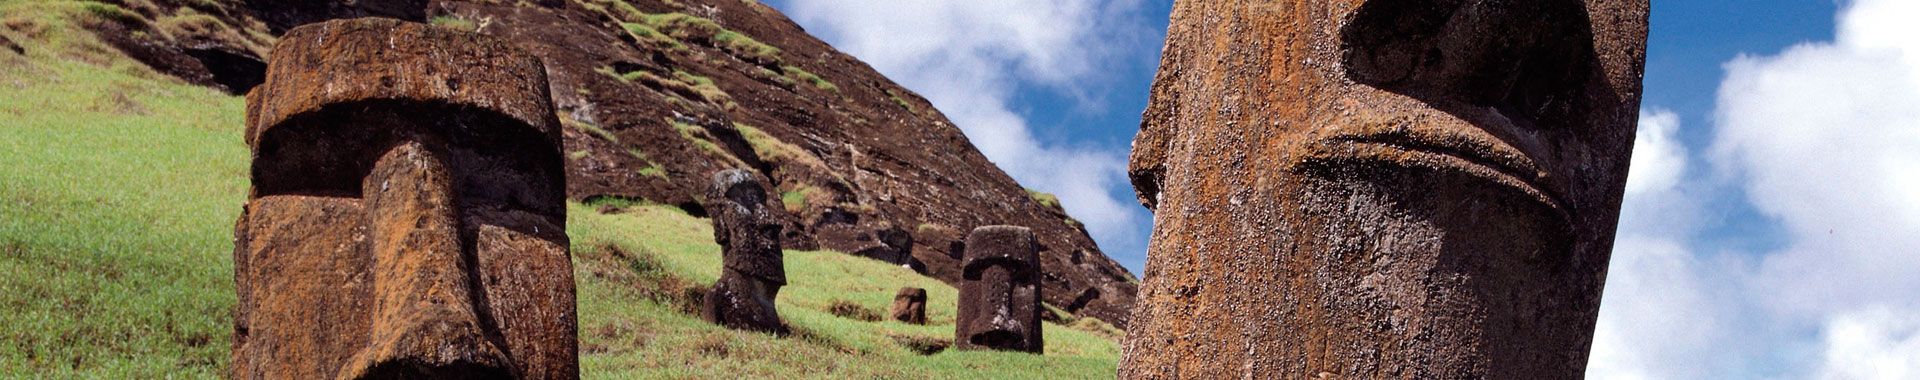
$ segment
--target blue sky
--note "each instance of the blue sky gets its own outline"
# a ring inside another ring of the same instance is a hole
[[[1655,0],[1640,128],[1621,223],[1589,367],[1589,377],[1603,379],[1775,378],[1920,378],[1920,182],[1920,21],[1920,0]],[[1140,274],[1152,216],[1136,204],[1124,176],[1125,160],[1158,58],[1171,1],[1155,0],[871,0],[780,0],[771,2],[815,34],[932,100],[992,159],[1027,186],[1059,194],[1070,213],[1083,220],[1109,255]]]

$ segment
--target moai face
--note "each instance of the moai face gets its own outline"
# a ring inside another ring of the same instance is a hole
[[[1647,0],[1348,0],[1286,1],[1179,0],[1164,55],[1129,170],[1143,203],[1157,212],[1141,303],[1136,308],[1122,365],[1122,377],[1314,377],[1324,373],[1348,377],[1576,377],[1583,371],[1613,237],[1637,118],[1647,16]]]
[[[736,169],[715,173],[713,184],[707,196],[716,240],[723,250],[723,273],[704,301],[703,316],[707,321],[732,328],[768,332],[784,335],[788,330],[778,317],[774,302],[779,289],[786,283],[780,237],[782,226],[764,205],[767,199],[763,185],[751,171]]]
[[[236,282],[240,293],[233,352],[235,378],[386,378],[390,377],[577,378],[573,280],[565,228],[564,184],[558,134],[541,63],[502,43],[476,35],[385,19],[361,19],[306,25],[284,35],[270,58],[267,80],[249,95],[247,139],[254,152],[251,198],[236,228]]]
[[[975,229],[968,237],[956,326],[956,346],[961,349],[984,349],[1041,352],[1043,347],[1041,336],[1039,272],[1037,243],[1030,229],[1016,226],[983,226]]]
[[[923,325],[927,323],[925,310],[927,299],[926,289],[907,287],[900,289],[897,293],[890,311],[890,315],[894,320],[912,324],[918,324]]]

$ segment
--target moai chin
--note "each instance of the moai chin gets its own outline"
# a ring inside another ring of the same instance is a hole
[[[1143,203],[1156,211],[1145,280],[1124,347],[1120,375],[1129,378],[1579,378],[1584,371],[1620,205],[1637,118],[1647,30],[1648,0],[1331,0],[1297,1],[1179,0],[1175,6],[1163,59],[1131,158],[1130,175]]]
[[[927,301],[927,294],[925,288],[903,287],[897,293],[890,310],[890,317],[894,320],[911,324],[926,325],[927,320],[925,309]]]
[[[1040,312],[1040,267],[1038,259],[1038,246],[1031,230],[1025,227],[1011,226],[985,226],[974,229],[967,238],[965,256],[962,265],[963,275],[959,290],[955,345],[959,349],[987,349],[1039,353],[1043,351]]]
[[[501,42],[483,36],[385,19],[356,19],[308,25],[287,32],[272,52],[266,81],[248,95],[246,141],[253,151],[251,195],[234,229],[237,297],[231,378],[496,378],[567,379],[578,378],[574,286],[565,229],[564,181],[559,135],[541,62]]]
[[[753,172],[739,169],[716,172],[707,200],[716,240],[723,250],[723,272],[704,300],[702,315],[706,321],[732,328],[786,335],[789,331],[778,316],[774,301],[780,288],[786,284],[780,235],[783,227],[765,206],[767,196],[763,186]]]

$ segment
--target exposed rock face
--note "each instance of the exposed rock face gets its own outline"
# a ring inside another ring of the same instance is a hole
[[[954,285],[960,281],[959,243],[973,227],[994,224],[1028,225],[1040,239],[1047,303],[1124,327],[1136,288],[1134,276],[1105,256],[1083,230],[1055,205],[1037,200],[979,153],[956,127],[927,102],[857,60],[812,37],[774,9],[753,1],[721,0],[255,0],[224,2],[189,0],[110,0],[160,21],[149,23],[130,21],[101,28],[103,35],[120,37],[116,45],[157,68],[197,83],[241,93],[248,87],[246,58],[264,56],[266,45],[249,41],[304,23],[339,17],[373,16],[440,22],[442,27],[498,36],[543,59],[561,123],[570,197],[578,201],[604,197],[641,199],[678,206],[703,217],[708,175],[721,169],[748,168],[766,179],[770,198],[777,199],[785,247],[836,250],[909,266]],[[200,33],[153,30],[155,25],[171,25],[211,16],[226,25]],[[1090,289],[1099,295],[1076,308],[1067,308]],[[212,49],[222,53],[188,54],[193,49]]]
[[[987,349],[1041,353],[1044,347],[1041,332],[1038,248],[1032,231],[1026,227],[1010,226],[985,226],[977,228],[967,237],[963,281],[960,287],[956,325],[956,347],[963,349]]]
[[[723,268],[721,276],[704,300],[702,315],[705,320],[731,328],[767,332],[785,336],[789,331],[778,316],[774,301],[780,288],[786,284],[780,240],[782,227],[765,206],[768,200],[761,182],[752,171],[736,169],[715,173],[706,208],[710,213],[716,241],[723,249]]]
[[[289,31],[274,49],[265,82],[248,97],[247,141],[254,151],[251,200],[236,226],[235,263],[239,296],[233,340],[233,378],[574,378],[578,377],[573,278],[565,232],[564,173],[559,150],[560,125],[554,118],[540,61],[490,37],[383,19],[362,19],[310,25]]]
[[[1585,365],[1625,180],[1640,96],[1648,10],[1647,0],[1476,1],[1464,0],[1261,2],[1226,0],[1180,0],[1176,5],[1162,64],[1131,162],[1131,173],[1142,202],[1157,211],[1144,292],[1125,343],[1121,378],[1579,378]]]
[[[923,325],[927,323],[927,319],[925,310],[927,299],[926,290],[922,288],[906,287],[898,291],[891,307],[890,317],[894,320],[912,324]]]

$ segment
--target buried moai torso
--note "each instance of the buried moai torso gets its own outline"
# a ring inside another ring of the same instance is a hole
[[[963,349],[990,349],[1040,353],[1043,348],[1041,331],[1038,247],[1032,231],[1026,227],[1008,226],[983,226],[975,229],[967,238],[956,320],[956,347]]]
[[[1135,187],[1156,218],[1142,294],[1124,345],[1121,377],[1392,378],[1574,378],[1583,372],[1617,217],[1637,115],[1648,5],[1646,0],[1333,0],[1293,1],[1179,0],[1174,9],[1165,54],[1129,165]]]
[[[927,300],[926,290],[922,288],[904,287],[897,292],[890,310],[890,316],[893,320],[913,324],[923,325],[927,323],[925,308]]]
[[[752,171],[736,169],[715,173],[707,201],[717,243],[722,247],[723,263],[722,274],[704,300],[702,313],[704,320],[732,328],[766,332],[784,335],[789,332],[778,316],[774,301],[780,288],[786,284],[782,248],[778,239],[783,228],[765,206],[766,194],[763,186]]]
[[[577,374],[573,281],[565,229],[564,186],[558,134],[541,63],[506,45],[477,35],[384,19],[360,19],[307,25],[285,33],[270,58],[267,80],[248,96],[247,143],[253,148],[252,195],[236,227],[235,260],[238,301],[233,342],[233,378],[576,378]]]

